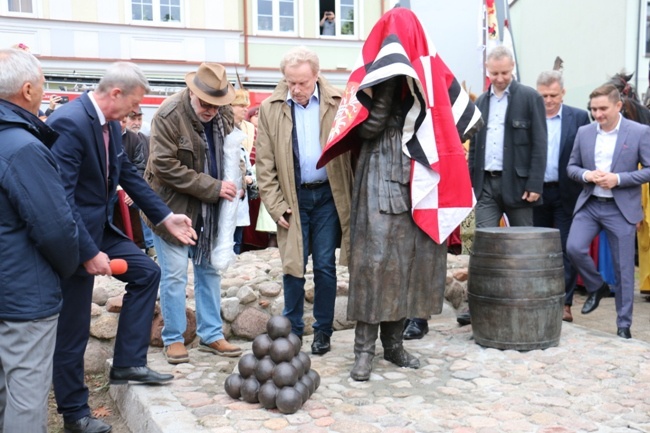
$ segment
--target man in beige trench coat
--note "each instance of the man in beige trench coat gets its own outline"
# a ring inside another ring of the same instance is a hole
[[[314,340],[311,348],[313,354],[322,355],[330,349],[337,286],[335,260],[335,248],[341,244],[340,263],[346,265],[349,246],[349,223],[352,177],[352,170],[348,153],[338,157],[319,170],[316,164],[326,143],[342,94],[319,75],[319,59],[315,53],[304,47],[297,47],[285,54],[280,65],[284,78],[277,86],[271,96],[263,102],[260,108],[257,145],[257,174],[260,196],[273,219],[278,225],[277,238],[283,265],[283,280],[285,305],[283,313],[292,323],[292,332],[302,338],[303,330],[305,268],[309,254],[312,253],[315,289],[314,306]]]

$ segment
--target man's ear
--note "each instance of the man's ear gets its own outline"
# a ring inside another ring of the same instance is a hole
[[[112,98],[118,98],[121,94],[122,96],[123,92],[120,88],[116,87],[113,87],[109,93]]]
[[[25,82],[21,88],[21,90],[20,94],[25,101],[33,102],[33,100],[36,96],[35,90],[33,85],[29,82]]]

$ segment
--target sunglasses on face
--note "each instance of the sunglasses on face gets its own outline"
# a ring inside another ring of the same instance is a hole
[[[219,107],[216,105],[210,104],[206,102],[205,102],[199,98],[197,98],[201,107],[206,110],[213,109],[217,110]]]

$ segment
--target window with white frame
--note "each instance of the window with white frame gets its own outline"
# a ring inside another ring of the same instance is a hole
[[[297,0],[257,0],[256,21],[257,31],[263,33],[292,34],[296,34],[296,14]]]
[[[8,12],[12,12],[32,14],[34,12],[33,9],[32,0],[8,0]]]
[[[319,0],[320,13],[319,17],[320,21],[320,34],[324,36],[358,36],[358,0]]]
[[[153,22],[159,23],[164,22],[174,22],[178,23],[182,22],[182,16],[181,12],[182,8],[181,0],[131,0],[131,7],[132,21]]]

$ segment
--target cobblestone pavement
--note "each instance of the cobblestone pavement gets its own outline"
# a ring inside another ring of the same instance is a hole
[[[132,431],[137,433],[246,432],[315,432],[368,433],[449,432],[460,433],[525,432],[555,433],[568,432],[650,432],[650,303],[640,294],[635,301],[635,322],[632,328],[633,340],[625,340],[615,336],[614,298],[605,298],[598,309],[588,316],[578,313],[586,295],[577,293],[573,323],[564,323],[559,347],[523,352],[483,348],[472,340],[471,327],[457,327],[453,310],[447,307],[429,321],[430,331],[423,339],[405,342],[407,349],[420,358],[421,368],[417,370],[401,369],[383,360],[379,341],[371,381],[360,383],[349,379],[349,371],[353,363],[353,330],[337,331],[332,338],[332,351],[321,357],[311,355],[312,367],[321,374],[321,386],[296,414],[288,415],[233,399],[224,394],[223,383],[238,362],[190,349],[191,364],[172,366],[166,363],[159,350],[150,350],[149,365],[156,370],[173,373],[177,378],[169,385],[156,387],[132,385],[112,386],[111,392]],[[241,342],[242,346],[250,351],[251,342]],[[305,351],[311,343],[310,336],[305,338]]]

